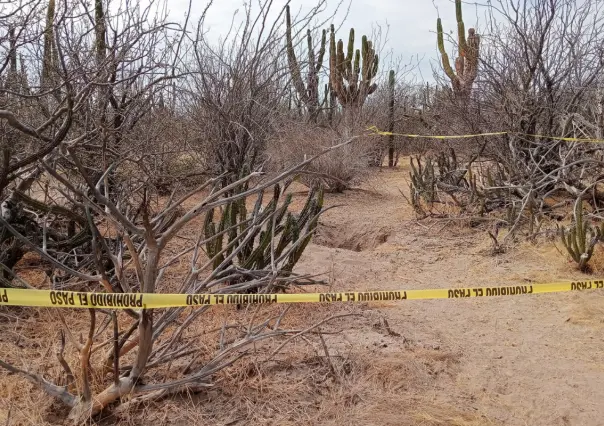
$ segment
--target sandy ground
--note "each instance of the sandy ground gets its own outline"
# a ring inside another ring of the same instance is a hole
[[[600,402],[604,395],[603,331],[604,293],[560,294],[502,298],[460,300],[408,301],[372,307],[400,337],[380,336],[361,327],[344,331],[352,345],[375,352],[374,363],[388,362],[394,357],[413,358],[416,362],[432,364],[439,356],[450,361],[424,377],[425,383],[415,383],[411,377],[410,386],[420,386],[410,396],[401,389],[399,397],[390,403],[387,417],[374,406],[368,403],[368,410],[378,410],[358,423],[387,424],[466,424],[545,425],[604,425],[604,407]],[[454,221],[442,220],[427,224],[415,222],[411,209],[401,199],[398,189],[405,190],[405,170],[391,171],[385,170],[376,177],[365,191],[330,198],[330,202],[347,206],[326,214],[322,235],[334,245],[361,251],[313,246],[302,261],[309,270],[332,267],[337,289],[411,289],[512,284],[562,280],[580,277],[549,242],[522,245],[504,254],[493,256],[489,253],[490,243],[485,231],[462,226]],[[424,407],[432,407],[437,414],[421,413]],[[396,411],[408,412],[397,419]],[[357,424],[353,415],[349,423]]]
[[[210,424],[233,425],[253,424],[408,425],[604,425],[604,293],[593,292],[504,298],[394,302],[351,305],[301,305],[290,308],[294,321],[302,323],[340,313],[356,314],[332,323],[324,335],[329,357],[320,346],[315,352],[304,349],[303,342],[286,350],[279,362],[260,365],[253,360],[224,374],[217,386],[206,394],[154,404],[127,418],[107,418],[101,424]],[[324,272],[334,290],[411,289],[513,284],[562,280],[581,277],[550,242],[526,243],[495,257],[489,252],[490,242],[484,230],[456,220],[417,221],[398,190],[406,190],[407,167],[396,170],[382,170],[361,189],[326,197],[327,204],[342,206],[327,212],[321,220],[320,233],[304,254],[297,271],[311,273]],[[24,383],[1,373],[0,382],[6,391],[0,393],[0,424],[11,400],[11,390]],[[23,420],[10,424],[34,424],[55,423],[49,416],[29,417],[16,406],[13,416]],[[32,401],[50,407],[52,402],[31,387]],[[604,254],[600,251],[594,259],[598,269]]]

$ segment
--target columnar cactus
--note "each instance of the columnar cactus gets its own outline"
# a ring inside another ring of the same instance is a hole
[[[322,105],[322,109],[326,111],[327,121],[328,124],[331,125],[333,124],[333,118],[334,112],[337,106],[337,102],[335,93],[333,89],[331,88],[331,84],[325,84],[324,94],[324,98],[321,104]]]
[[[323,65],[323,61],[326,48],[326,31],[322,30],[322,37],[318,55],[315,55],[311,31],[307,29],[308,57],[308,63],[307,84],[303,82],[300,65],[295,55],[292,36],[290,9],[289,4],[286,7],[286,37],[288,62],[294,86],[301,100],[307,108],[311,121],[316,122],[320,111],[319,104],[319,73]]]
[[[292,200],[292,194],[286,194],[283,204],[279,206],[280,199],[284,194],[284,190],[277,184],[273,190],[273,199],[262,208],[262,203],[264,192],[260,193],[251,212],[247,210],[245,198],[226,205],[222,211],[217,223],[214,222],[214,209],[210,210],[205,217],[204,228],[208,256],[213,260],[213,268],[226,269],[235,263],[239,268],[257,271],[271,266],[271,259],[274,258],[282,266],[281,270],[287,275],[292,271],[309,242],[316,228],[323,206],[323,188],[311,187],[307,200],[299,214],[294,214],[289,210]],[[237,261],[230,255],[237,251]],[[274,246],[270,245],[273,236],[276,240]],[[230,256],[232,260],[224,262]],[[274,247],[273,257],[270,252]]]
[[[17,74],[17,50],[16,46],[17,42],[15,28],[10,26],[9,31],[9,69],[12,74]]]
[[[55,3],[55,0],[49,0],[47,9],[46,24],[44,35],[43,66],[42,64],[41,86],[43,90],[47,89],[52,86],[51,77],[52,73],[58,62],[54,36]]]
[[[389,93],[388,127],[388,132],[392,133],[388,136],[389,141],[388,146],[388,163],[389,167],[395,167],[395,159],[394,136],[393,134],[394,130],[394,111],[395,105],[394,101],[395,93],[395,71],[390,69],[389,78],[389,87],[388,85]]]
[[[103,8],[103,0],[95,0],[95,39],[97,57],[97,61],[99,65],[104,61],[106,54],[106,27],[105,16]]]
[[[17,60],[17,49],[16,45],[17,43],[15,29],[13,26],[8,28],[9,43],[8,60],[8,70],[5,81],[0,80],[0,89],[3,83],[5,88],[16,92],[17,88],[16,82],[18,81]]]
[[[568,230],[560,228],[559,232],[563,244],[572,258],[577,264],[578,268],[583,272],[588,272],[590,269],[588,264],[593,254],[596,244],[604,240],[604,223],[600,227],[592,226],[589,222],[584,220],[583,213],[583,207],[580,199],[576,201],[574,214],[575,218],[575,224]]]
[[[463,21],[461,0],[456,0],[456,15],[458,30],[458,49],[459,55],[455,61],[455,70],[451,67],[448,55],[445,49],[442,24],[440,18],[437,19],[437,40],[444,70],[446,74],[451,81],[455,95],[459,96],[463,99],[467,99],[470,95],[472,86],[477,76],[478,68],[480,36],[476,34],[474,28],[469,28],[467,40],[465,34],[465,25]]]
[[[363,105],[367,97],[376,90],[377,86],[373,81],[377,73],[379,60],[371,41],[368,41],[367,37],[363,35],[361,50],[354,50],[354,29],[350,30],[347,50],[345,56],[343,41],[339,40],[336,45],[334,28],[332,24],[330,34],[330,82],[336,96],[343,108],[347,109],[349,119],[354,120],[357,112]],[[348,125],[352,125],[355,121],[350,121]]]

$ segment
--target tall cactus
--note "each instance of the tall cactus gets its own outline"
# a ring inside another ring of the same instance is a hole
[[[4,82],[0,78],[0,89],[3,83],[5,88],[12,91],[18,91],[17,83],[18,79],[17,62],[17,40],[16,35],[15,28],[11,26],[8,29],[9,46],[8,55],[8,71]]]
[[[42,90],[46,90],[52,86],[52,75],[57,63],[57,55],[54,37],[55,4],[55,0],[49,0],[47,9],[46,24],[44,35],[43,62],[42,67],[41,84]]]
[[[15,75],[17,74],[17,41],[15,29],[14,27],[10,27],[8,31],[9,33],[9,72]]]
[[[465,34],[465,25],[463,21],[461,0],[455,0],[456,10],[458,49],[459,55],[455,61],[455,71],[451,66],[448,55],[445,49],[442,23],[440,18],[437,19],[437,41],[445,73],[451,81],[455,95],[465,99],[469,98],[472,86],[477,76],[478,68],[480,36],[476,34],[474,28],[469,28],[467,40]]]
[[[337,102],[334,90],[331,88],[331,84],[325,84],[324,94],[324,98],[321,104],[321,108],[326,111],[327,122],[330,126],[333,125],[333,121],[334,111],[337,106]]]
[[[95,0],[95,41],[97,58],[97,62],[100,66],[104,60],[106,56],[106,29],[105,16],[103,6],[103,0]]]
[[[389,76],[388,90],[389,96],[388,123],[388,132],[392,133],[388,136],[388,163],[389,167],[395,167],[395,159],[394,136],[393,134],[394,130],[394,117],[395,99],[394,101],[395,93],[395,71],[390,69]]]
[[[319,73],[323,65],[323,61],[326,48],[326,31],[322,30],[322,38],[318,53],[316,56],[310,29],[307,30],[308,56],[308,61],[307,84],[303,82],[300,65],[295,55],[292,36],[290,9],[289,4],[286,7],[286,38],[288,62],[294,86],[301,100],[306,106],[308,110],[310,120],[316,122],[320,111],[319,102]]]
[[[354,50],[355,30],[350,30],[346,54],[344,54],[344,45],[341,39],[336,44],[334,27],[332,24],[330,32],[330,82],[336,96],[340,103],[347,111],[349,126],[353,125],[357,114],[363,105],[367,97],[377,89],[377,85],[373,81],[378,71],[379,59],[371,42],[366,36],[362,37],[361,49]]]

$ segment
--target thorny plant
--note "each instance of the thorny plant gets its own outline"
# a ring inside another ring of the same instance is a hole
[[[234,115],[210,128],[217,144],[221,136],[226,146],[225,155],[238,145],[237,156],[243,163],[225,163],[193,188],[182,187],[177,180],[157,179],[162,170],[156,158],[167,158],[166,145],[154,146],[162,119],[170,136],[190,144],[196,129],[187,109],[201,96],[209,110],[220,115],[222,105],[216,104],[201,91],[184,101],[188,81],[204,81],[204,63],[200,46],[211,49],[201,29],[190,47],[186,27],[167,22],[162,3],[113,5],[97,0],[93,6],[51,1],[45,4],[23,1],[17,11],[0,9],[0,22],[12,30],[0,42],[7,55],[0,58],[0,118],[3,160],[0,168],[1,224],[5,284],[23,286],[24,280],[16,278],[11,266],[26,252],[35,252],[58,278],[50,283],[56,290],[71,289],[111,293],[176,291],[185,294],[259,291],[318,283],[313,277],[296,275],[293,269],[313,233],[322,210],[322,191],[312,191],[304,209],[296,216],[290,209],[288,196],[284,194],[286,186],[315,159],[350,144],[354,138],[336,143],[304,160],[266,177],[260,164],[247,162],[248,146],[259,132],[239,145],[240,130],[247,127]],[[268,314],[260,308],[245,328],[224,324],[216,350],[202,358],[185,337],[190,328],[201,320],[208,307],[194,309],[126,309],[123,316],[104,309],[88,309],[89,323],[82,339],[63,317],[56,358],[64,373],[60,382],[48,379],[44,371],[36,372],[19,358],[0,360],[0,367],[31,382],[70,408],[69,418],[79,425],[127,396],[133,401],[146,401],[184,391],[209,387],[215,374],[248,354],[247,348],[267,338],[302,336],[306,330],[287,330],[281,326],[286,310]],[[281,41],[275,28],[255,41],[256,28],[270,26],[267,20],[271,2],[265,2],[257,17],[248,9],[245,40],[236,39],[234,51],[245,51],[252,41],[264,47],[256,51],[254,64],[238,83],[222,87],[221,97],[240,100],[247,89],[255,91],[256,73],[275,58],[258,53]],[[214,228],[212,212],[223,211],[223,227]],[[162,368],[178,365],[178,377],[161,375]],[[274,203],[262,206],[263,192],[274,191]],[[246,198],[258,200],[248,215],[243,207]],[[77,351],[78,364],[67,362],[66,351]],[[190,263],[184,276],[175,271],[187,257]],[[187,48],[196,48],[196,61],[185,61]],[[37,30],[37,16],[46,16],[42,31]],[[30,53],[19,65],[15,58],[23,51]],[[209,133],[200,128],[201,139]],[[318,13],[315,7],[307,19]],[[276,205],[281,196],[286,203]],[[182,277],[174,286],[174,277]]]
[[[562,243],[580,271],[585,272],[590,271],[589,262],[593,254],[596,245],[604,239],[604,224],[595,227],[584,218],[582,200],[578,199],[575,203],[574,214],[574,222],[569,228],[559,227],[559,232]]]

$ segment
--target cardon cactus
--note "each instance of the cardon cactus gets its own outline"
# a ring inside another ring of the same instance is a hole
[[[41,84],[43,90],[53,86],[52,77],[56,67],[58,66],[58,56],[54,35],[55,7],[55,0],[49,0],[46,17],[46,24],[44,32],[43,61],[42,67]]]
[[[320,111],[319,100],[319,73],[323,65],[323,61],[326,48],[326,31],[322,30],[322,36],[318,54],[316,56],[310,29],[307,32],[308,67],[307,76],[307,83],[305,84],[302,78],[301,67],[295,55],[293,42],[290,9],[289,4],[286,7],[286,42],[288,63],[294,86],[301,100],[308,109],[310,121],[316,122]]]
[[[411,182],[410,187],[412,195],[420,196],[430,207],[436,199],[436,178],[434,166],[430,158],[428,158],[424,166],[422,165],[421,158],[417,156],[415,165],[412,157],[410,163],[411,167],[410,178]]]
[[[388,166],[393,167],[396,165],[395,160],[395,156],[394,135],[392,134],[394,131],[394,125],[395,117],[394,119],[395,107],[395,71],[390,69],[389,75],[388,94],[389,98],[388,121],[388,132],[392,133],[388,137]]]
[[[593,226],[584,220],[583,215],[582,201],[578,200],[575,204],[575,222],[567,231],[563,228],[559,229],[560,236],[563,244],[573,260],[577,263],[579,269],[583,272],[589,271],[588,263],[592,257],[596,244],[604,239],[604,223],[599,227]]]
[[[97,56],[97,62],[99,66],[102,64],[106,56],[106,28],[105,15],[103,7],[103,0],[95,0],[95,44]]]
[[[249,271],[257,271],[271,268],[272,258],[281,274],[289,275],[308,244],[317,225],[323,206],[323,188],[312,187],[307,199],[299,215],[289,211],[293,194],[286,194],[280,206],[279,203],[285,189],[275,184],[272,200],[262,207],[263,193],[259,194],[252,211],[248,213],[245,198],[228,204],[222,209],[220,218],[214,223],[215,213],[212,209],[206,215],[204,225],[207,255],[213,260],[213,270],[225,271],[232,266]]]
[[[325,84],[324,94],[324,98],[320,107],[327,112],[327,122],[330,126],[333,125],[333,120],[334,112],[337,107],[337,102],[334,90],[331,88],[331,84]]]
[[[343,108],[348,109],[349,126],[354,125],[355,115],[363,105],[368,96],[376,90],[377,86],[373,81],[377,74],[379,63],[379,59],[372,44],[366,36],[362,37],[361,49],[354,50],[355,33],[354,28],[350,30],[346,53],[344,53],[344,42],[339,40],[336,46],[334,26],[332,24],[330,32],[330,82],[336,96]]]
[[[444,70],[446,74],[451,81],[454,93],[463,99],[467,99],[470,95],[472,86],[477,76],[478,68],[479,54],[480,36],[476,34],[474,28],[469,28],[467,40],[465,34],[465,25],[463,21],[461,0],[455,0],[456,7],[458,56],[455,61],[455,71],[451,66],[448,55],[445,49],[442,23],[440,18],[437,19],[437,42]]]

